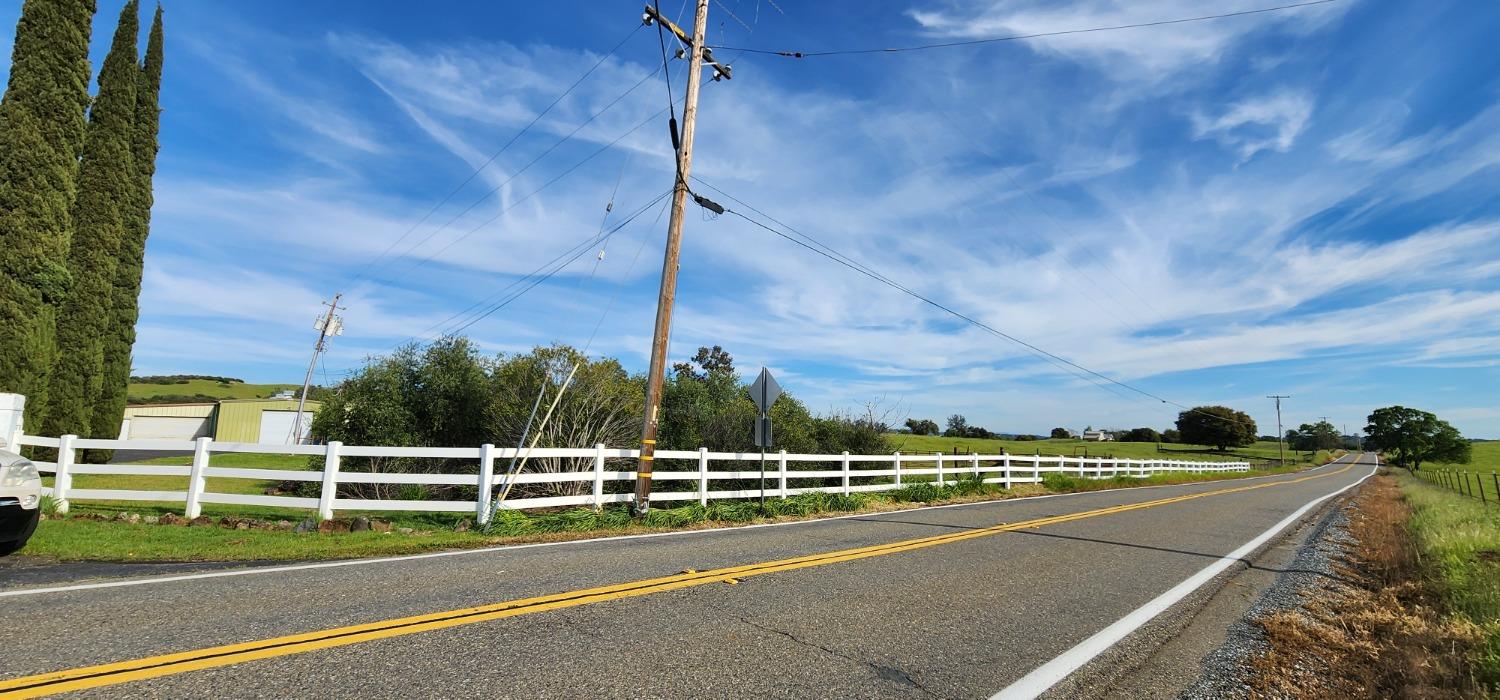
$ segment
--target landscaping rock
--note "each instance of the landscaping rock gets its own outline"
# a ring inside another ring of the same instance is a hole
[[[142,522],[146,524],[153,525],[158,524],[161,520],[160,516],[149,515],[142,518]]]
[[[471,526],[471,522],[467,519],[462,519],[455,527],[455,532],[466,532],[470,530]]]
[[[187,526],[206,526],[213,525],[214,523],[213,519],[207,516],[199,516],[187,522]]]
[[[312,532],[317,530],[317,523],[311,519],[305,519],[297,524],[294,529],[294,532],[299,533],[303,533]]]
[[[397,532],[404,535],[409,535],[413,533],[415,529],[408,527],[402,527],[397,529]]]
[[[351,532],[361,532],[368,531],[372,528],[370,521],[367,517],[361,516],[353,519],[350,528]]]
[[[293,528],[293,524],[288,520],[283,519],[276,522],[273,526],[277,529],[284,530],[288,530]]]
[[[318,523],[317,530],[321,533],[345,533],[350,532],[351,525],[349,521],[337,520],[329,520]]]
[[[159,523],[163,525],[180,525],[186,522],[184,518],[175,514],[169,513],[160,517]]]
[[[392,530],[392,525],[389,521],[377,520],[371,521],[370,527],[374,531],[389,534]]]

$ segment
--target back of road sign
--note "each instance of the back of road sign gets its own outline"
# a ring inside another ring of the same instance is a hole
[[[759,410],[759,415],[764,416],[768,415],[770,408],[782,393],[782,389],[767,369],[763,368],[761,372],[750,388],[751,397]]]

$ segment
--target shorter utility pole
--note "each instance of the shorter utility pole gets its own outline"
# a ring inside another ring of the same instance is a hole
[[[1285,467],[1284,448],[1284,434],[1282,426],[1281,407],[1281,400],[1292,397],[1289,395],[1270,395],[1266,397],[1275,400],[1277,416],[1277,429],[1279,460],[1282,467]]]
[[[320,356],[326,350],[328,337],[342,335],[342,319],[334,312],[346,308],[338,306],[342,294],[337,292],[331,302],[323,302],[328,308],[326,313],[315,320],[314,328],[319,331],[319,336],[304,379],[290,438],[290,444],[300,444],[303,438],[302,426],[306,401],[314,371]]]

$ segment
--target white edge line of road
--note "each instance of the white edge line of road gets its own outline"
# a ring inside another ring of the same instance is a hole
[[[1375,466],[1370,473],[1350,484],[1309,502],[1258,536],[1142,606],[991,696],[991,700],[1014,700],[1035,698],[1192,593],[1273,538],[1320,504],[1354,488],[1378,472],[1379,460],[1377,453]]]
[[[1216,484],[1225,481],[1248,481],[1288,476],[1292,474],[1274,474],[1259,477],[1120,488],[943,505],[918,507],[878,513],[859,513],[831,517],[715,528],[614,536],[553,542],[532,543],[425,553],[419,554],[290,565],[251,567],[229,570],[47,587],[0,590],[0,598],[168,583],[206,579],[345,567],[501,552],[515,550],[550,547],[575,546],[597,543],[695,535],[708,535],[764,528],[805,525],[848,519],[877,517],[917,511],[968,507],[1083,495],[1173,487]],[[1334,461],[1293,474],[1305,474],[1335,465],[1339,460]]]

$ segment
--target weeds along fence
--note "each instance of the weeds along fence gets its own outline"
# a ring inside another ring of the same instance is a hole
[[[1500,473],[1492,471],[1487,473],[1457,470],[1429,469],[1413,470],[1414,475],[1430,483],[1458,494],[1479,500],[1484,504],[1500,506]]]
[[[56,449],[56,462],[35,462],[40,471],[54,476],[49,493],[63,513],[71,501],[122,501],[181,502],[186,518],[202,516],[205,506],[228,505],[315,509],[322,520],[332,520],[336,511],[405,511],[473,513],[480,522],[489,521],[490,494],[504,484],[506,464],[522,450],[485,445],[474,447],[386,447],[342,445],[282,445],[218,442],[206,437],[191,441],[129,441],[64,437],[20,436],[19,445]],[[696,501],[704,505],[713,500],[767,497],[783,498],[809,492],[844,493],[889,491],[915,483],[952,484],[965,477],[1005,487],[1039,483],[1048,472],[1084,478],[1145,477],[1168,472],[1211,473],[1249,471],[1248,463],[1007,454],[948,456],[939,453],[874,455],[769,453],[762,479],[760,453],[711,452],[705,448],[694,451],[656,451],[652,502]],[[589,448],[537,448],[528,452],[531,459],[558,458],[574,470],[517,474],[513,479],[517,497],[503,501],[501,508],[522,510],[575,506],[599,507],[633,501],[634,463],[638,450],[609,448],[602,444]],[[348,486],[370,484],[458,486],[474,496],[465,500],[350,498]],[[76,461],[79,450],[171,451],[192,454],[192,465],[83,464]],[[75,475],[187,477],[184,491],[74,488]],[[210,478],[315,483],[317,497],[216,492],[208,488]],[[301,470],[213,466],[213,455],[228,453],[307,456],[310,464],[321,460],[321,468]],[[445,473],[405,473],[344,469],[344,464],[368,466],[376,457],[442,460],[452,471]],[[538,485],[572,485],[575,495],[536,496]]]

